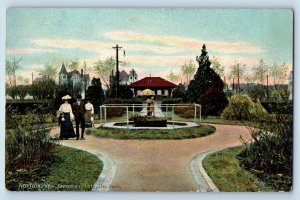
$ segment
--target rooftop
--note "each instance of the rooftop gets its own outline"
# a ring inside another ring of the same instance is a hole
[[[142,79],[129,85],[129,87],[134,88],[158,88],[162,87],[169,88],[175,88],[177,85],[160,77],[146,77]]]

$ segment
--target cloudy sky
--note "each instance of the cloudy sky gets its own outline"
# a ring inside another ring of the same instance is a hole
[[[205,42],[210,58],[216,56],[227,69],[236,61],[245,63],[249,69],[258,63],[259,59],[263,58],[267,64],[271,65],[275,62],[279,64],[286,63],[292,66],[293,56],[293,14],[291,10],[285,9],[198,9],[42,9],[14,8],[7,10],[7,32],[6,51],[8,60],[13,57],[22,58],[20,74],[25,77],[31,77],[31,73],[38,77],[37,70],[43,67],[45,63],[52,63],[58,66],[65,60],[78,60],[82,67],[84,60],[90,68],[96,61],[115,55],[115,50],[111,47],[118,44],[126,50],[126,56],[122,57],[124,52],[120,52],[120,60],[128,62],[129,66],[123,68],[128,72],[132,67],[136,70],[140,78],[151,75],[165,77],[172,71],[179,74],[181,65],[192,59],[195,63],[195,57],[201,54],[201,47]]]

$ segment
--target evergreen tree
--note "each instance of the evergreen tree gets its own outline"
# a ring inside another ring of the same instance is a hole
[[[133,91],[128,87],[130,86],[124,85],[119,85],[118,99],[131,99],[135,96],[132,95],[134,95]],[[109,91],[110,95],[109,93],[109,98],[117,98],[116,93],[116,84],[113,84],[113,85],[110,92]]]
[[[173,91],[172,94],[172,98],[181,98],[183,99],[185,95],[185,89],[184,85],[180,83]]]
[[[210,87],[214,87],[216,89],[223,91],[224,84],[219,75],[211,68],[210,69],[211,62],[209,61],[209,57],[207,54],[206,48],[205,44],[204,44],[201,51],[202,51],[201,55],[196,57],[196,61],[198,62],[199,66],[193,80],[190,83],[188,87],[187,96],[187,101],[192,102],[198,102],[199,97],[205,93]]]
[[[86,99],[90,100],[94,107],[95,113],[99,113],[100,108],[99,110],[100,105],[102,105],[105,101],[105,97],[100,78],[93,78],[91,82],[91,86],[89,86],[87,91],[86,94]]]

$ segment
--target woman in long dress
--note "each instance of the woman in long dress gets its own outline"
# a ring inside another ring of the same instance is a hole
[[[86,112],[85,113],[85,119],[86,127],[93,127],[94,123],[94,116],[93,118],[94,112],[94,108],[92,104],[91,105],[90,100],[87,100],[87,103],[85,105]]]
[[[71,105],[68,102],[69,98],[70,99],[72,98],[68,95],[65,96],[61,99],[65,102],[60,106],[59,111],[60,117],[59,115],[60,129],[60,139],[68,139],[76,136],[75,135],[75,134],[73,126],[72,121],[74,118]]]

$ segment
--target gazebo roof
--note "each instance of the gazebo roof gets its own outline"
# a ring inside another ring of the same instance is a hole
[[[146,77],[142,79],[129,85],[130,88],[162,88],[160,87],[167,88],[175,88],[177,85],[160,77]]]

